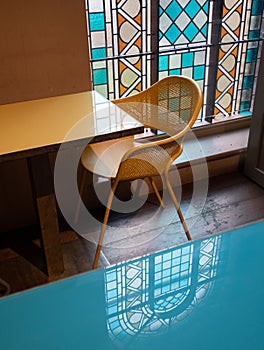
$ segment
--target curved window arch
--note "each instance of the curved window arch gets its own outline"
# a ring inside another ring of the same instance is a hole
[[[170,327],[188,316],[207,296],[217,273],[222,238],[218,235],[207,239],[154,254],[135,260],[115,265],[106,269],[105,274],[105,291],[108,334],[112,340],[124,342],[134,336],[139,336],[143,337]]]

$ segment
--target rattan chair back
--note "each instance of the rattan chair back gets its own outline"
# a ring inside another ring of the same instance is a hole
[[[149,139],[146,143],[129,150],[123,157],[118,174],[119,180],[126,180],[150,176],[161,175],[182,152],[182,141],[183,137],[193,125],[196,120],[201,108],[202,100],[202,93],[197,83],[193,80],[187,77],[181,76],[169,76],[159,81],[144,91],[131,96],[112,101],[142,123],[146,127],[161,131],[166,134],[160,137]]]

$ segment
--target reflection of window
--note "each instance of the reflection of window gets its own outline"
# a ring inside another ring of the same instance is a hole
[[[157,1],[143,0],[87,0],[87,10],[89,41],[91,54],[91,63],[94,88],[108,98],[112,99],[126,96],[145,89],[152,83],[165,76],[182,74],[194,78],[202,87],[204,94],[204,104],[201,117],[208,119],[211,115],[250,114],[254,98],[255,77],[257,73],[257,64],[261,38],[261,31],[263,19],[263,0],[161,0]]]
[[[96,92],[92,94],[93,102],[94,107],[92,112],[93,116],[94,126],[97,134],[108,132],[113,132],[117,130],[121,125],[124,129],[128,126],[135,125],[135,119],[131,118],[128,114],[120,109],[115,107],[115,105],[109,103],[109,101],[104,98]]]
[[[210,286],[216,275],[219,256],[221,237],[217,236],[201,241],[194,242],[188,245],[161,252],[129,262],[120,263],[105,270],[105,290],[107,321],[107,326],[110,337],[122,341],[130,336],[142,336],[159,331],[176,323],[190,314],[196,306],[200,304],[207,294]]]

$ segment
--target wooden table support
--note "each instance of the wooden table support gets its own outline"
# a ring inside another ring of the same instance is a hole
[[[43,253],[44,269],[50,279],[55,279],[64,272],[63,256],[60,241],[53,181],[53,166],[51,166],[50,155],[59,150],[60,145],[70,142],[73,147],[77,146],[74,142],[99,142],[144,132],[143,124],[128,115],[118,107],[95,91],[84,91],[84,92],[8,104],[0,106],[0,117],[1,121],[0,136],[0,163],[22,159],[27,159],[36,211],[40,226],[41,249]],[[28,254],[30,262],[38,248],[32,244],[29,248],[33,248],[34,253]],[[71,137],[68,136],[71,130]]]
[[[41,236],[40,237],[40,241],[43,254],[45,271],[51,279],[55,278],[64,272],[64,267],[62,251],[59,234],[59,228],[57,216],[56,204],[53,187],[53,178],[51,170],[49,155],[48,153],[43,153],[45,154],[28,158],[28,164],[31,181],[31,184],[33,192],[33,197],[35,200],[35,206],[39,220]]]

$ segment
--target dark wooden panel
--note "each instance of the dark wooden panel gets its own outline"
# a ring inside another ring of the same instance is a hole
[[[33,196],[35,200],[37,213],[39,220],[41,236],[40,239],[43,252],[44,260],[47,273],[50,278],[60,275],[64,270],[63,260],[60,242],[56,205],[54,194],[53,178],[51,172],[49,154],[43,154],[43,155],[31,158],[28,159],[29,170],[33,189]]]
[[[263,97],[264,75],[264,44],[262,47],[262,53],[258,76],[255,100],[251,125],[250,130],[248,148],[246,157],[245,168],[245,174],[255,181],[264,188],[264,110]]]

